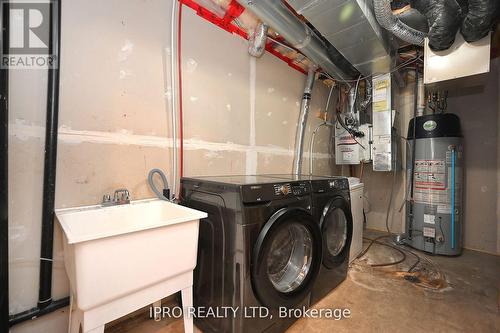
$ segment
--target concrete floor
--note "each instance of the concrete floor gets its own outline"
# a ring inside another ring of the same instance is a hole
[[[459,257],[452,258],[435,256],[425,256],[418,252],[422,260],[410,282],[405,276],[408,269],[416,260],[411,254],[407,253],[407,259],[399,265],[383,268],[372,268],[370,264],[397,260],[401,255],[394,250],[385,246],[374,244],[365,256],[352,263],[346,280],[336,289],[315,306],[315,308],[349,308],[352,314],[350,318],[337,321],[330,319],[300,319],[286,333],[321,332],[402,332],[500,332],[499,288],[500,280],[500,257],[467,250]],[[106,329],[106,333],[183,333],[182,320],[154,322],[145,314],[139,314],[133,318]],[[371,232],[370,237],[377,236]]]

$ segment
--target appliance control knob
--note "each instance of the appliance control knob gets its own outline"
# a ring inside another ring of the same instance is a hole
[[[285,195],[289,194],[289,188],[287,186],[283,185],[280,188],[281,193]]]

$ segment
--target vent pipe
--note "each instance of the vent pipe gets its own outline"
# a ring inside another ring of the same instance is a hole
[[[262,21],[268,25],[313,62],[334,78],[341,81],[357,77],[359,73],[338,51],[334,50],[319,37],[303,22],[280,0],[237,0],[240,4],[251,11]],[[349,65],[346,66],[338,59],[342,59]]]
[[[293,167],[293,173],[296,175],[302,175],[302,162],[303,152],[304,136],[308,118],[310,106],[311,95],[315,79],[315,66],[310,66],[307,77],[302,100],[297,129],[296,135],[294,160]]]

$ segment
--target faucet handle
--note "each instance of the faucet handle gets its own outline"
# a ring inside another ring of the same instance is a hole
[[[104,196],[103,194],[102,204],[107,204],[111,203],[111,195],[109,194],[105,194]]]
[[[128,190],[124,188],[120,189],[115,190],[114,194],[113,201],[119,203],[128,203],[130,200],[130,194]]]

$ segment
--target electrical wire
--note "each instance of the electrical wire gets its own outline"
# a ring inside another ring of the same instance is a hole
[[[365,237],[362,238],[371,242],[368,246],[357,258],[359,258],[365,255],[368,250],[370,249],[373,244],[376,244],[388,247],[395,250],[401,254],[401,258],[397,260],[391,262],[374,264],[370,264],[371,267],[384,267],[396,265],[401,263],[405,261],[406,259],[406,254],[400,249],[393,245],[381,242],[378,240],[389,236],[385,235],[384,236],[380,236],[374,239],[373,239]]]

